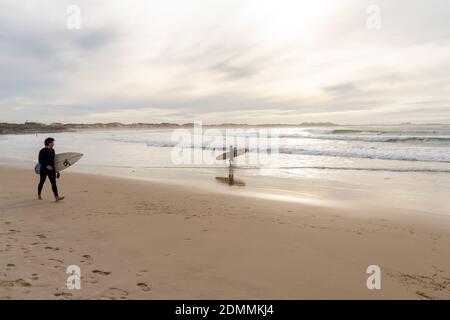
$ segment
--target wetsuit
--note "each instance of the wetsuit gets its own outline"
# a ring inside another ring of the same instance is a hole
[[[39,163],[41,164],[40,173],[40,181],[38,187],[38,194],[41,195],[42,190],[47,176],[48,176],[52,186],[52,190],[55,196],[58,197],[58,191],[56,182],[55,159],[55,151],[46,147],[41,149],[39,153]],[[46,166],[51,166],[54,170],[48,170]]]

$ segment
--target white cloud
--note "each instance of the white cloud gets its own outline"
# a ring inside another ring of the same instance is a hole
[[[0,16],[0,121],[71,121],[94,122],[101,121],[146,122],[169,121],[184,122],[199,120],[215,123],[225,122],[290,123],[305,121],[329,121],[345,123],[424,121],[450,122],[449,88],[450,42],[445,33],[450,23],[449,14],[441,8],[446,2],[441,0],[427,1],[378,1],[382,14],[382,29],[378,31],[367,30],[365,20],[369,1],[331,0],[307,1],[297,0],[195,1],[76,1],[81,8],[82,30],[69,30],[65,27],[66,9],[70,1],[50,1],[3,1]]]

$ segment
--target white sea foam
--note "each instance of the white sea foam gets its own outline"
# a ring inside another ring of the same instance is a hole
[[[447,173],[450,168],[450,126],[408,127],[374,127],[353,126],[349,127],[315,128],[279,128],[278,153],[281,167],[297,167],[302,165],[314,169],[355,170],[392,170],[400,172],[414,171]],[[85,156],[81,165],[107,165],[132,167],[163,166],[171,165],[170,159],[166,156],[174,146],[194,148],[188,141],[181,145],[176,141],[171,140],[172,130],[138,130],[112,131],[70,132],[53,134],[57,141],[57,152],[74,151],[84,152]],[[4,135],[0,141],[0,148],[2,148],[2,157],[9,158],[35,160],[46,134],[38,135]],[[223,139],[218,139],[213,143],[208,143],[208,136],[199,148],[206,150],[214,150],[217,154],[227,147]],[[246,146],[251,153],[266,151],[250,141]],[[255,134],[253,129],[248,135]],[[245,131],[238,136],[245,136]]]
[[[410,136],[411,131],[403,131],[397,136],[383,135],[384,132],[394,132],[390,130],[331,129],[305,129],[287,129],[278,136],[279,140],[277,152],[281,154],[302,155],[370,159],[450,163],[450,133],[447,137],[441,129],[438,136],[435,135],[436,129],[427,131],[421,130],[422,136]],[[150,147],[172,147],[177,146],[187,148],[200,148],[210,150],[222,150],[228,147],[223,143],[205,143],[195,146],[190,143],[182,143],[171,140],[169,135],[130,135],[125,133],[108,138],[115,142],[144,144]],[[250,144],[245,146],[252,152],[267,151],[260,148],[257,144]],[[339,144],[337,140],[350,143]],[[344,136],[342,132],[350,132]],[[372,135],[375,131],[378,135]],[[318,136],[317,132],[322,132]]]

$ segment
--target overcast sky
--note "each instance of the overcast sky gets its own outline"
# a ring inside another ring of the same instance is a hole
[[[342,123],[450,122],[450,8],[448,0],[383,0],[378,1],[354,0],[234,0],[88,1],[0,0],[0,121],[16,122],[31,121],[54,122],[179,122],[202,121],[206,123],[236,122],[241,123],[297,123],[307,121],[327,121]],[[374,4],[381,8],[381,29],[367,28],[367,19],[375,17],[373,11],[367,12],[368,7]],[[81,29],[70,29],[67,25],[77,15],[66,10],[72,3],[81,9]]]

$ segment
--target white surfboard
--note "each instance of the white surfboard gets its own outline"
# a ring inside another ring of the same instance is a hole
[[[55,168],[56,172],[60,172],[68,168],[74,164],[82,158],[83,154],[79,153],[71,152],[67,152],[69,153],[64,153],[56,154],[55,159]]]
[[[216,160],[224,160],[229,159],[231,155],[231,151],[228,151],[216,157]],[[234,148],[234,157],[236,157],[244,154],[248,152],[248,150],[246,149],[240,149]]]

